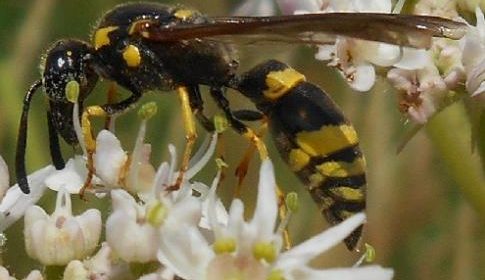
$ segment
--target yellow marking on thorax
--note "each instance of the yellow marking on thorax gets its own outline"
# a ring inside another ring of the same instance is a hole
[[[306,80],[304,75],[291,68],[289,68],[279,71],[273,71],[267,74],[266,79],[266,85],[268,89],[263,92],[265,97],[270,100],[276,100],[287,93],[290,90],[300,83]]]
[[[332,153],[351,146],[358,144],[358,138],[355,130],[351,125],[346,124],[342,125],[327,125],[323,126],[317,131],[304,131],[297,134],[296,140],[301,149],[312,156],[326,156]]]
[[[141,55],[139,50],[138,47],[137,47],[133,45],[128,45],[123,51],[122,55],[128,67],[137,67],[140,65],[141,61]]]
[[[94,46],[95,50],[97,50],[102,47],[110,44],[110,42],[109,33],[119,28],[118,26],[107,26],[109,27],[104,27],[97,30],[96,31],[94,35]]]
[[[293,172],[297,172],[299,171],[307,165],[310,160],[310,156],[306,153],[300,149],[292,149],[289,154],[288,164]]]
[[[192,17],[195,11],[190,9],[179,9],[181,10],[177,10],[174,14],[175,17],[183,21],[184,21]]]
[[[322,175],[329,177],[347,177],[356,175],[360,175],[365,173],[365,167],[366,165],[364,157],[357,157],[353,162],[335,161],[324,162],[316,167]]]

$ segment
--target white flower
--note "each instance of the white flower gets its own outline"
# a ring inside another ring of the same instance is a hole
[[[157,206],[141,203],[137,203],[130,194],[123,190],[112,190],[111,195],[113,206],[113,211],[106,222],[106,239],[109,245],[120,258],[127,262],[138,262],[143,263],[156,260],[158,237],[156,228],[149,221],[148,215],[151,208]]]
[[[176,279],[174,273],[167,269],[160,269],[160,271],[141,276],[138,280],[172,280]]]
[[[66,267],[63,276],[63,280],[88,280],[93,279],[102,280],[125,278],[127,277],[128,269],[127,265],[116,260],[116,258],[107,243],[103,243],[98,252],[93,256],[83,261],[77,260],[71,261]]]
[[[365,216],[362,212],[347,219],[340,224],[329,229],[319,234],[291,249],[282,253],[278,258],[274,266],[274,271],[282,271],[286,280],[307,279],[343,279],[362,280],[366,279],[370,280],[375,279],[392,279],[393,275],[392,269],[385,269],[376,265],[360,267],[324,269],[319,270],[310,267],[309,262],[314,258],[341,242],[345,236],[347,236],[355,229],[365,222]]]
[[[386,76],[391,83],[400,93],[400,110],[408,115],[410,119],[418,123],[423,124],[439,110],[448,90],[447,86],[445,82],[434,64],[429,64],[425,68],[418,70],[407,70],[395,68],[390,70]]]
[[[96,174],[103,182],[106,187],[114,187],[120,185],[120,180],[124,171],[125,164],[127,163],[128,157],[121,147],[121,144],[114,134],[107,130],[101,130],[96,138],[96,150],[93,157]]]
[[[20,189],[17,184],[9,188],[6,194],[3,198],[0,204],[0,232],[4,231],[12,224],[23,216],[25,212],[30,206],[35,204],[42,196],[46,188],[44,181],[46,177],[53,173],[56,169],[51,165],[50,165],[39,170],[28,176],[28,180],[31,191],[29,194],[24,194]]]
[[[484,96],[485,88],[485,19],[482,11],[477,6],[475,13],[476,13],[477,23],[476,27],[470,26],[468,32],[462,40],[462,54],[463,52],[462,61],[464,66],[467,78],[466,81],[466,88],[473,98],[477,98],[480,96]]]
[[[8,271],[5,267],[1,266],[0,267],[0,279],[5,280],[15,280],[15,278],[10,276],[9,272]]]
[[[24,233],[27,253],[31,257],[46,265],[64,265],[74,259],[82,259],[91,254],[95,249],[98,243],[101,232],[101,214],[99,210],[95,209],[89,209],[82,214],[77,216],[72,216],[71,202],[70,195],[64,191],[60,191],[57,196],[55,209],[50,217],[40,206],[32,206],[26,211],[24,220],[25,222]]]
[[[273,0],[247,0],[241,4],[233,13],[234,15],[241,16],[269,16],[274,15],[276,11],[275,6]]]
[[[209,221],[213,237],[208,239],[203,235],[199,228],[189,223],[180,224],[176,227],[162,227],[160,237],[161,245],[158,255],[160,262],[180,277],[188,280],[193,279],[201,280],[206,279],[216,280],[231,279],[328,279],[371,279],[392,279],[393,271],[376,266],[341,269],[312,269],[308,263],[314,258],[340,242],[365,221],[365,214],[358,214],[336,226],[322,233],[302,244],[282,254],[282,233],[276,230],[276,225],[278,209],[274,173],[272,164],[270,160],[264,160],[261,165],[256,208],[252,218],[248,223],[244,219],[244,205],[238,198],[233,201],[229,210],[227,223],[221,223],[217,217],[216,204],[217,198],[215,193],[218,177],[214,181],[208,198],[211,205],[208,210]]]
[[[178,175],[175,171],[176,161],[176,152],[173,146],[169,144],[169,150],[172,158],[170,163],[162,163],[151,183],[151,193],[145,193],[138,202],[128,193],[123,190],[112,190],[111,195],[113,206],[113,212],[108,218],[106,224],[106,239],[110,246],[119,257],[127,262],[147,262],[156,260],[159,227],[176,227],[180,224],[187,223],[195,225],[201,222],[202,202],[206,196],[192,197],[192,188],[202,194],[207,192],[208,187],[200,183],[190,183],[189,181],[207,162],[213,154],[217,140],[217,135],[213,135],[209,144],[203,145],[201,149],[204,153],[198,158],[194,157],[196,163],[187,171],[179,191],[167,191],[166,188],[174,184]]]
[[[292,14],[296,12],[303,11],[318,11],[322,8],[323,4],[323,0],[297,0],[299,1],[293,0],[277,0],[278,5],[283,14]]]
[[[78,194],[86,179],[88,172],[85,159],[81,156],[77,155],[73,158],[69,159],[66,164],[64,169],[55,171],[49,176],[45,179],[45,183],[50,189],[58,192],[62,190],[66,191],[72,194]],[[100,183],[99,179],[95,176],[93,179],[93,184]]]
[[[3,161],[3,157],[0,156],[0,200],[3,198],[9,187],[9,178],[8,167],[4,160]]]
[[[41,273],[37,270],[32,270],[24,280],[42,280],[44,279]],[[5,267],[1,266],[0,267],[0,279],[3,280],[16,280],[16,278],[10,275],[8,271]]]
[[[315,55],[315,59],[327,61],[329,66],[335,67],[352,88],[358,91],[367,91],[371,89],[375,82],[376,76],[374,65],[385,67],[395,66],[406,69],[418,69],[425,66],[422,58],[425,52],[424,50],[416,50],[388,44],[344,37],[338,35],[334,45],[323,45],[319,47],[319,52]],[[322,2],[316,0],[314,1],[305,1],[310,9],[294,11],[292,12],[303,13],[340,12],[367,12],[392,13],[392,5],[390,0],[331,0]],[[288,7],[289,0],[278,2],[280,3],[284,2]]]

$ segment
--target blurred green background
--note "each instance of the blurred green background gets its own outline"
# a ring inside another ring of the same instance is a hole
[[[397,108],[397,97],[385,80],[379,79],[372,93],[356,93],[351,91],[335,72],[313,59],[314,48],[270,44],[263,46],[240,48],[241,68],[246,69],[268,58],[276,58],[289,63],[307,76],[308,80],[327,90],[353,122],[359,134],[368,165],[368,224],[364,240],[373,245],[377,252],[377,263],[395,268],[397,279],[485,279],[485,181],[482,166],[477,154],[472,153],[469,120],[461,103],[451,106],[442,112],[413,138],[399,155],[395,151],[405,137],[407,127]],[[88,40],[93,27],[100,16],[116,4],[124,2],[111,0],[99,1],[77,0],[64,1],[46,0],[1,0],[0,5],[0,153],[9,165],[12,185],[16,134],[24,94],[31,83],[39,77],[38,63],[45,49],[56,39],[72,37]],[[159,106],[159,113],[149,123],[148,141],[153,145],[153,162],[156,166],[163,160],[167,160],[166,143],[175,143],[181,152],[184,142],[176,95],[164,93],[144,95],[142,103],[154,99]],[[277,179],[282,189],[296,191],[300,194],[301,209],[290,221],[290,234],[296,244],[328,227],[303,187],[277,155],[269,138],[265,139],[270,147],[276,167]],[[48,148],[44,98],[39,93],[31,107],[27,161],[29,173],[50,163]],[[249,144],[229,130],[224,136],[220,149],[229,164],[221,189],[227,203],[230,199],[235,185],[234,169]],[[18,272],[17,277],[23,277],[32,266],[20,249],[23,242],[11,240],[21,235],[21,223],[17,223],[8,233],[10,242],[3,255],[3,263]],[[329,267],[351,265],[359,258],[360,254],[347,252],[342,244],[315,261],[315,265]],[[135,110],[117,119],[117,134],[129,151],[132,147],[139,122]],[[210,0],[206,2],[185,0],[178,2],[195,7],[210,15],[227,15],[237,5],[237,1]],[[244,185],[243,199],[249,203],[253,202],[257,178],[258,158],[252,160],[250,173]],[[108,82],[101,82],[87,103],[93,104],[105,103]],[[231,94],[231,101],[235,107],[245,108],[251,105],[235,94]],[[208,183],[216,172],[212,165],[198,179]],[[64,156],[73,155],[73,148],[63,145]],[[209,112],[216,113],[210,98],[206,98]],[[86,202],[75,201],[79,207],[86,207]],[[200,135],[205,134],[199,126]],[[103,127],[99,121],[97,127]]]

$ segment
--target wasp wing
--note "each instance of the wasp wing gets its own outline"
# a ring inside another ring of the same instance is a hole
[[[371,13],[324,13],[322,14],[311,14],[262,17],[213,17],[209,23],[174,25],[170,26],[142,25],[135,28],[145,38],[156,41],[175,41],[199,38],[229,35],[234,36],[242,35],[251,36],[257,35],[257,40],[315,43],[328,43],[329,37],[324,34],[341,35],[361,39],[376,41],[405,46],[420,48],[429,48],[432,37],[442,37],[454,39],[460,38],[466,33],[465,24],[447,19],[429,16]]]

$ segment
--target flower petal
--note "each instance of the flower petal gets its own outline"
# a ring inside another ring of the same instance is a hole
[[[361,58],[379,66],[387,67],[392,65],[398,62],[401,58],[402,54],[401,47],[393,45],[382,43],[369,41],[359,40],[354,40],[357,45],[356,50],[352,51],[357,53]]]
[[[394,272],[392,269],[388,269],[375,265],[370,266],[361,267],[353,268],[337,268],[318,270],[309,268],[298,269],[292,272],[294,279],[311,280],[319,280],[323,279],[328,280],[389,280],[393,278]]]
[[[247,0],[235,10],[233,14],[239,16],[270,16],[275,14],[275,9],[274,5],[273,0]]]
[[[282,269],[289,267],[293,267],[300,266],[308,262],[312,259],[338,244],[358,227],[365,222],[366,217],[364,213],[359,213],[347,219],[341,223],[311,238],[287,251],[282,253],[278,259],[276,266]]]
[[[409,70],[421,69],[432,62],[429,55],[426,50],[420,49],[407,48],[403,48],[402,58],[396,63],[392,66],[399,68]]]
[[[8,169],[7,165],[4,160],[3,157],[0,156],[0,199],[3,198],[6,192],[9,187],[9,176]]]
[[[322,5],[322,1],[320,0],[308,0],[304,1],[298,0],[278,0],[276,1],[279,7],[283,14],[288,15],[294,14],[296,11],[300,11],[303,10],[308,12],[311,13],[319,12]]]
[[[273,166],[271,161],[268,159],[264,159],[261,164],[259,176],[258,193],[256,205],[251,225],[258,229],[261,238],[263,239],[268,238],[273,235],[276,223],[278,206],[277,204],[276,185]]]
[[[82,187],[87,176],[87,172],[85,160],[81,156],[77,156],[68,160],[64,169],[60,170],[56,170],[53,174],[46,178],[45,183],[51,190],[57,191],[64,190],[72,194],[77,194]]]
[[[127,160],[127,155],[123,150],[120,142],[113,133],[107,130],[102,130],[98,135],[96,139],[96,151],[93,158],[97,176],[108,186],[117,186],[123,167]]]
[[[370,64],[366,63],[358,65],[355,66],[355,71],[352,76],[353,78],[349,80],[348,79],[349,84],[353,89],[361,92],[365,92],[370,90],[373,86],[375,82],[375,78],[376,76],[374,67]]]
[[[45,178],[52,174],[56,169],[50,165],[39,170],[28,176],[29,185],[31,189],[31,193],[27,195],[21,191],[17,184],[11,187],[7,192],[0,205],[0,232],[2,232],[12,224],[23,216],[26,210],[37,202],[43,194],[46,188],[44,182]]]

